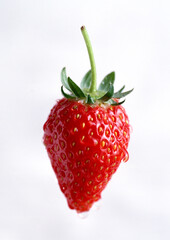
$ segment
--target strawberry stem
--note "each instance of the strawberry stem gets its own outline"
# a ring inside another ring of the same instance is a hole
[[[97,85],[96,80],[96,69],[94,57],[92,48],[90,40],[86,29],[85,26],[82,26],[81,29],[82,34],[84,38],[88,52],[91,66],[92,78],[92,80],[89,92],[92,93],[94,93],[96,90]]]

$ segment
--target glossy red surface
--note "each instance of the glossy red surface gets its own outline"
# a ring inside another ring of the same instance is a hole
[[[75,209],[79,212],[87,211],[92,207],[93,203],[101,198],[101,193],[119,166],[121,161],[128,161],[128,154],[127,150],[130,134],[130,127],[128,122],[128,118],[123,107],[122,106],[92,105],[82,104],[84,103],[63,98],[57,102],[55,106],[52,109],[47,121],[44,125],[44,142],[54,171],[61,189],[67,199],[68,204],[71,209]]]

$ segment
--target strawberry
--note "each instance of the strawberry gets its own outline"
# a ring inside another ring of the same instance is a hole
[[[104,78],[97,89],[96,86],[96,72],[94,58],[89,38],[85,27],[83,26],[81,29],[88,51],[91,64],[91,70],[86,73],[81,83],[81,88],[72,81],[70,77],[67,77],[65,68],[62,69],[61,76],[62,84],[61,91],[64,97],[57,102],[52,109],[48,118],[44,125],[44,135],[43,140],[50,159],[52,167],[56,175],[61,190],[67,199],[68,204],[71,209],[75,209],[78,212],[84,212],[90,210],[94,202],[98,201],[101,197],[101,193],[119,166],[122,161],[126,162],[129,157],[127,150],[130,136],[130,129],[129,120],[124,108],[120,105],[125,101],[119,101],[119,99],[129,94],[133,89],[129,91],[123,92],[125,85],[118,91],[114,93],[114,86],[115,74],[113,71]],[[64,87],[71,93],[65,93]]]

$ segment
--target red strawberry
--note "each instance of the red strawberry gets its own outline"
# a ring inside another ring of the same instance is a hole
[[[96,90],[96,76],[94,60],[90,43],[85,27],[81,28],[86,43],[90,58],[92,68],[84,77],[81,83],[81,89],[68,77],[67,79],[65,67],[61,74],[63,86],[72,94],[65,93],[62,85],[61,90],[65,98],[58,101],[52,109],[47,121],[44,125],[44,142],[54,171],[58,180],[61,190],[67,198],[68,204],[71,209],[75,209],[79,212],[87,211],[92,207],[93,203],[101,198],[101,193],[117,169],[121,161],[128,161],[128,155],[127,148],[129,143],[130,131],[129,120],[124,108],[119,104],[124,103],[117,100],[130,93],[133,89],[126,92],[122,92],[124,87],[115,93],[113,85],[115,76],[114,72],[107,75],[100,84],[98,90]]]

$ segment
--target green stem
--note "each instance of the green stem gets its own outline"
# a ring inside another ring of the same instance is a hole
[[[86,29],[85,26],[82,26],[81,29],[82,34],[84,38],[88,52],[91,66],[92,78],[91,86],[90,89],[90,93],[92,93],[96,91],[97,84],[96,81],[96,69],[94,57],[92,48],[90,40]]]

